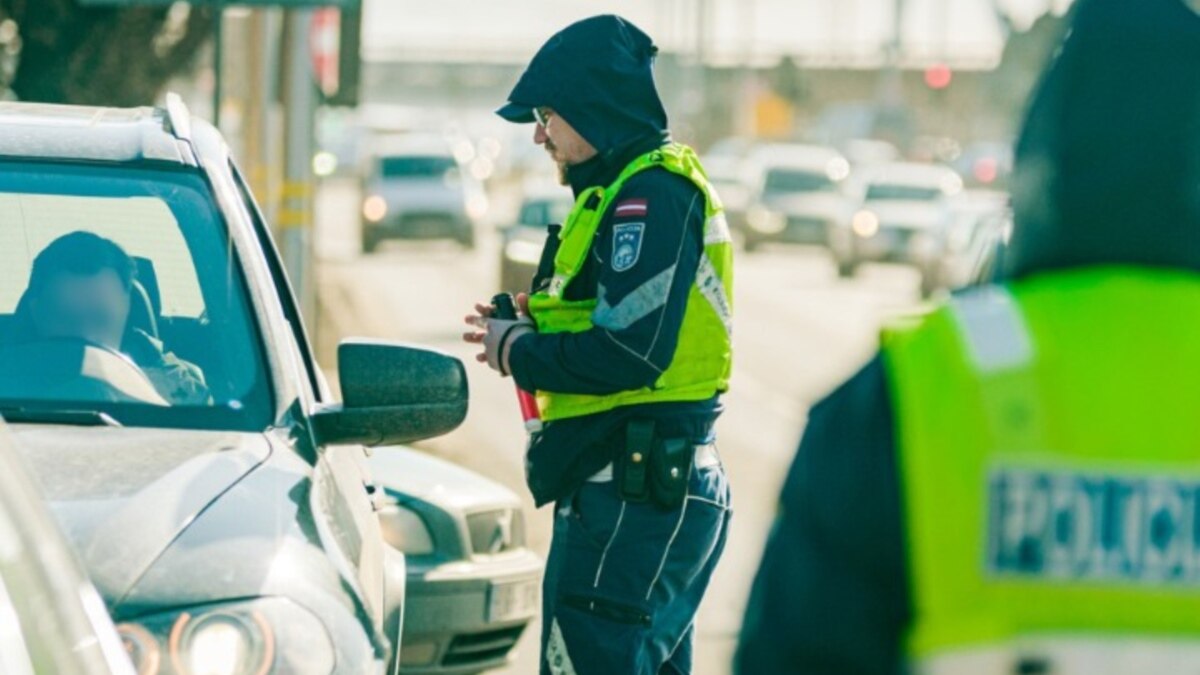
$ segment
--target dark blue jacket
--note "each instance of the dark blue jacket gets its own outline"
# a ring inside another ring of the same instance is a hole
[[[613,207],[601,220],[585,269],[567,286],[564,295],[569,300],[603,298],[610,307],[624,304],[633,310],[582,333],[528,335],[513,344],[509,365],[516,381],[523,389],[601,395],[652,386],[673,361],[689,293],[703,250],[705,207],[703,193],[687,180],[662,169],[650,169],[631,178],[611,204],[615,206],[632,199],[644,201],[645,211],[618,217]],[[569,169],[568,178],[576,195],[591,187],[610,185],[633,159],[668,142],[667,120],[650,71],[656,49],[647,35],[619,17],[601,16],[575,23],[551,39],[534,58],[499,114],[515,121],[527,121],[527,111],[534,106],[550,106],[598,150],[597,157]],[[569,496],[585,479],[611,462],[622,442],[625,423],[634,416],[654,418],[662,435],[687,437],[699,442],[709,440],[720,405],[716,398],[700,403],[627,406],[611,412],[552,422],[530,446],[526,477],[538,505]],[[638,232],[633,259],[613,265],[615,224],[628,225]],[[535,287],[547,282],[556,240],[552,233]]]

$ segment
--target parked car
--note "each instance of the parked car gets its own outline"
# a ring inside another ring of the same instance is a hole
[[[499,289],[508,292],[528,292],[547,239],[547,226],[551,224],[563,224],[573,205],[570,191],[562,186],[541,184],[527,187],[515,222],[501,230]]]
[[[545,563],[526,546],[524,516],[519,498],[509,489],[463,468],[408,448],[376,449],[369,462],[373,477],[382,490],[380,516],[385,542],[405,555],[408,572],[406,615],[404,619],[401,673],[412,675],[468,675],[504,666],[510,661],[517,642],[540,608],[540,578]]]
[[[856,180],[853,190],[860,204],[850,221],[850,233],[835,250],[839,272],[843,276],[851,276],[861,264],[868,262],[898,262],[911,264],[922,271],[923,291],[931,292],[937,276],[932,270],[942,253],[945,221],[949,202],[962,192],[963,181],[953,170],[939,165],[904,163],[896,163],[865,170]]]
[[[792,144],[773,144],[758,148],[748,157],[747,168],[753,177],[748,180],[751,190],[743,235],[744,248],[753,251],[768,243],[786,243],[828,246],[838,234],[837,229],[847,218],[849,206],[840,184],[850,175],[850,164],[840,153],[830,148]]]
[[[88,579],[41,497],[40,490],[29,475],[6,426],[0,420],[0,618],[0,674],[19,675],[68,673],[82,675],[136,675],[102,599]]]
[[[384,634],[384,618],[402,610],[406,576],[402,556],[384,545],[372,495],[364,444],[403,443],[449,432],[465,418],[468,385],[461,361],[438,353],[375,341],[347,340],[338,349],[342,403],[335,402],[317,364],[270,232],[217,129],[189,115],[176,96],[163,111],[0,103],[0,407],[57,516],[111,612],[139,673],[377,674],[396,653],[400,636]],[[33,261],[50,246],[72,246],[52,277],[43,258],[37,287],[30,288]],[[137,269],[122,283],[120,256],[95,241],[114,241],[134,258]],[[188,669],[213,652],[223,655],[221,670]]]
[[[476,227],[488,213],[489,204],[485,191],[454,155],[449,144],[440,137],[406,135],[395,138],[375,139],[373,152],[365,169],[362,188],[363,197],[361,241],[363,253],[373,253],[381,242],[391,239],[453,239],[467,248],[474,248]]]

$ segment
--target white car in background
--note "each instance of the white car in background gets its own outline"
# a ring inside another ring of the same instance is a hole
[[[846,237],[843,247],[834,248],[841,276],[852,276],[860,265],[870,262],[893,262],[911,264],[923,273],[922,291],[930,292],[936,282],[936,274],[931,272],[943,253],[945,228],[950,203],[961,195],[963,188],[962,178],[950,168],[933,164],[893,163],[866,170],[856,177],[852,191],[857,197],[858,206],[849,222],[850,236]]]
[[[784,243],[829,246],[838,235],[839,226],[847,219],[849,204],[841,184],[850,176],[850,165],[846,158],[834,149],[821,146],[779,143],[760,146],[748,156],[746,166],[749,173],[750,196],[743,236],[745,250],[753,251],[768,243]]]
[[[381,242],[391,239],[453,239],[467,248],[474,248],[476,227],[488,214],[489,204],[483,187],[454,153],[449,143],[440,136],[408,135],[375,140],[362,177],[362,221],[361,240],[363,253],[373,253]]]
[[[375,450],[368,463],[377,490],[375,496],[383,536],[388,545],[404,554],[407,575],[400,671],[403,675],[471,675],[507,665],[513,658],[515,645],[540,609],[540,582],[545,562],[527,547],[525,519],[520,500],[511,490],[478,474],[419,451],[392,446]],[[396,613],[387,618],[387,630],[394,632],[402,618]]]
[[[534,183],[524,188],[524,194],[515,222],[501,228],[501,243],[499,267],[499,290],[510,293],[529,292],[548,237],[548,226],[552,224],[563,225],[575,203],[569,189],[554,183]]]

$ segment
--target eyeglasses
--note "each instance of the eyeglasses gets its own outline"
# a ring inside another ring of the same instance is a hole
[[[553,114],[548,108],[542,107],[533,107],[532,112],[535,119],[536,123],[544,128],[548,126],[549,121]]]

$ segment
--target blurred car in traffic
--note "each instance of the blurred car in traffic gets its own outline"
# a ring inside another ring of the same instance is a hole
[[[405,556],[408,579],[400,672],[412,675],[469,675],[504,666],[511,660],[516,643],[538,611],[543,561],[526,546],[525,521],[519,498],[510,490],[475,473],[423,453],[403,448],[383,448],[375,450],[368,464],[381,494],[379,515],[385,541]]]
[[[850,174],[850,166],[845,157],[832,148],[795,144],[770,144],[755,149],[747,159],[747,170],[750,174],[751,194],[742,232],[744,248],[752,252],[767,243],[784,243],[829,246],[848,216],[849,203],[841,187]]]
[[[556,184],[543,184],[539,183],[525,189],[515,222],[501,229],[499,288],[503,291],[513,293],[529,291],[547,239],[547,225],[563,223],[573,207],[570,190]]]
[[[0,420],[0,673],[7,675],[32,675],[36,673],[69,673],[81,675],[136,675],[101,597],[86,576],[43,501],[40,490],[29,475],[4,422]]]
[[[922,290],[927,293],[935,287],[937,280],[935,267],[943,250],[948,203],[963,191],[962,179],[953,170],[939,165],[908,163],[895,163],[869,169],[856,175],[853,191],[858,197],[859,206],[850,219],[849,235],[834,248],[840,276],[852,276],[861,264],[869,262],[899,262],[914,265],[922,272]]]
[[[460,162],[445,139],[438,136],[406,135],[392,138],[376,139],[362,179],[362,214],[361,245],[364,253],[374,252],[380,243],[392,239],[453,239],[468,249],[474,247],[476,227],[488,213],[489,203],[483,187]]]
[[[378,673],[395,654],[401,636],[384,634],[384,617],[402,611],[406,578],[403,556],[385,545],[372,499],[364,443],[404,443],[448,432],[466,417],[466,374],[461,361],[438,353],[370,341],[346,341],[338,349],[342,403],[335,402],[317,362],[269,229],[218,130],[195,118],[172,95],[165,109],[116,109],[0,103],[0,408],[51,506],[103,597],[139,673],[187,673],[320,675]]]

